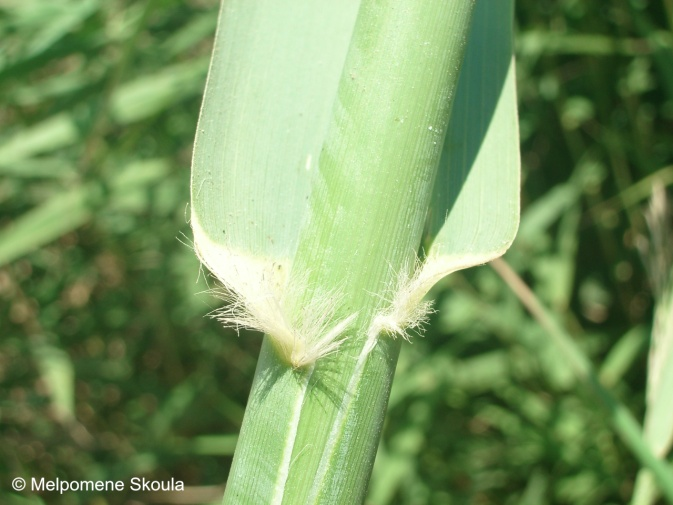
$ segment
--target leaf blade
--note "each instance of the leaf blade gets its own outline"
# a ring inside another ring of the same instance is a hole
[[[289,259],[294,251],[308,193],[311,170],[320,152],[359,3],[355,0],[344,2],[287,2],[282,6],[271,0],[259,1],[252,9],[248,3],[240,1],[224,2],[220,15],[212,61],[197,133],[192,172],[192,222],[195,232],[195,243],[206,260],[217,256],[217,250],[235,251],[264,257],[279,262]]]
[[[437,278],[453,271],[486,262],[503,254],[513,241],[519,223],[519,140],[512,37],[513,19],[513,1],[491,3],[477,2],[451,119],[445,140],[443,157],[438,176],[429,222],[429,231],[434,237],[428,256],[436,263],[433,269],[431,260],[428,266]]]

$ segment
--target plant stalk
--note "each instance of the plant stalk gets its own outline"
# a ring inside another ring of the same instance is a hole
[[[307,289],[293,304],[298,307],[317,293],[339,293],[339,317],[358,315],[338,353],[321,359],[310,368],[294,370],[279,359],[269,339],[265,338],[223,503],[296,504],[349,504],[363,503],[382,427],[400,344],[383,335],[370,353],[365,348],[367,330],[375,314],[391,298],[399,272],[414,266],[447,127],[474,1],[363,0],[310,196],[308,213],[290,275],[307,281]]]

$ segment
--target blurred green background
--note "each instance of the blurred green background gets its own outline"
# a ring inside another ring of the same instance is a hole
[[[190,155],[218,10],[216,0],[0,0],[0,495],[0,504],[66,504],[217,503],[221,497],[261,342],[260,335],[235,334],[205,316],[220,303],[204,292],[208,284],[189,245],[188,198]],[[516,12],[523,178],[521,230],[506,259],[594,363],[604,384],[641,420],[644,411],[647,362],[654,299],[641,254],[648,235],[643,212],[654,182],[673,184],[673,0],[517,0]],[[436,292],[438,310],[425,336],[404,347],[370,491],[370,504],[617,504],[629,501],[638,466],[543,329],[490,266],[451,275]],[[14,493],[9,483],[16,476],[55,479],[181,479],[188,488],[183,492],[66,493]]]

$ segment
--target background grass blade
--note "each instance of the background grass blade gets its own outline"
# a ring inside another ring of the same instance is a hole
[[[53,196],[43,203],[0,230],[0,265],[8,263],[32,251],[85,224],[98,212],[108,206],[112,208],[124,206],[135,194],[142,193],[147,185],[155,184],[169,171],[165,160],[147,160],[130,164],[113,177],[108,186],[94,183],[78,186]]]
[[[665,459],[670,452],[673,445],[673,403],[670,398],[673,386],[673,243],[670,237],[673,230],[673,217],[665,191],[661,185],[657,184],[653,188],[649,207],[645,214],[650,236],[641,240],[641,252],[650,276],[650,282],[656,300],[648,363],[646,409],[644,419],[644,439],[657,457]],[[644,468],[639,472],[632,501],[633,505],[649,505],[655,502],[660,492],[651,472]]]
[[[53,116],[29,128],[25,128],[6,139],[0,146],[0,165],[4,166],[9,165],[33,156],[75,144],[79,139],[79,132],[71,115],[65,113]]]
[[[669,502],[673,504],[673,468],[653,452],[638,423],[628,409],[609,391],[601,385],[591,363],[569,335],[554,319],[533,293],[509,266],[501,259],[493,263],[493,267],[545,330],[567,362],[567,366],[573,371],[587,389],[591,391],[609,416],[615,430],[644,467],[651,471],[661,492]]]

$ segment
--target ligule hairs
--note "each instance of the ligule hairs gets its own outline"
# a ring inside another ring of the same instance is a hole
[[[315,291],[300,309],[291,304],[303,299],[302,295],[308,290],[305,278],[289,277],[289,263],[266,261],[244,254],[237,253],[226,247],[212,242],[193,219],[194,249],[201,262],[221,282],[221,286],[210,291],[227,302],[223,308],[214,311],[212,315],[226,326],[238,330],[245,328],[265,333],[270,339],[281,358],[295,369],[305,368],[313,365],[320,359],[336,352],[347,337],[347,333],[357,317],[357,312],[339,319],[343,298],[338,291],[325,292]],[[433,311],[432,302],[422,300],[428,292],[440,279],[453,272],[489,261],[498,255],[492,254],[482,256],[466,255],[443,257],[431,254],[422,262],[416,260],[400,271],[391,284],[384,307],[375,313],[366,332],[365,355],[372,351],[381,336],[411,340],[411,330],[419,332]]]
[[[410,330],[419,330],[427,323],[429,315],[433,312],[432,302],[422,300],[425,296],[440,279],[456,271],[490,261],[496,255],[486,255],[482,256],[468,255],[441,257],[435,254],[431,254],[422,262],[417,259],[408,266],[402,268],[393,283],[392,288],[388,290],[391,294],[387,298],[387,305],[376,313],[367,331],[367,341],[365,347],[365,352],[370,352],[375,346],[380,336],[384,335],[394,338],[401,337],[410,342],[411,338]]]
[[[207,239],[196,240],[197,234],[195,229],[195,250],[202,264],[215,275],[221,286],[210,291],[226,302],[224,307],[216,310],[211,314],[225,326],[238,330],[244,328],[262,332],[269,337],[280,357],[295,370],[311,366],[319,359],[336,352],[346,337],[347,331],[356,318],[357,313],[338,320],[338,312],[342,305],[339,292],[314,292],[309,301],[296,311],[290,304],[305,292],[306,284],[305,280],[288,280],[288,265],[276,262],[258,260],[209,243]]]
[[[403,268],[396,277],[392,288],[388,290],[391,294],[387,299],[387,305],[375,314],[367,331],[367,342],[364,350],[369,353],[374,347],[379,337],[385,335],[394,338],[400,337],[408,341],[412,340],[410,330],[420,331],[428,321],[428,317],[433,311],[433,305],[431,301],[424,301],[423,298],[429,289],[428,280],[424,274],[425,270],[417,259],[412,266]]]

